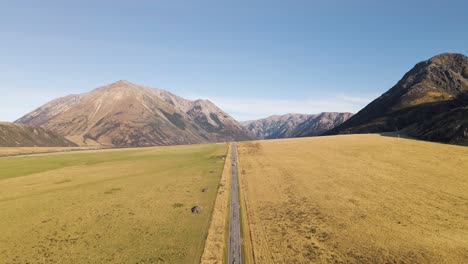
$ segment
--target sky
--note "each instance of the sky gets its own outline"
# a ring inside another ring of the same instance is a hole
[[[121,79],[148,86],[161,88],[190,99],[201,98],[210,100],[232,116],[241,121],[288,113],[356,112],[391,87],[418,62],[444,52],[468,53],[468,1],[447,1],[309,0],[268,1],[178,0],[158,1],[84,0],[76,1],[20,0],[0,1],[0,121],[13,121],[50,100],[61,96],[86,92]]]

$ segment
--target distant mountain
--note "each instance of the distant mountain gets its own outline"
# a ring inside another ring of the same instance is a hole
[[[334,112],[324,112],[319,114],[311,116],[304,122],[300,124],[296,129],[294,133],[294,137],[311,136],[316,136],[321,134],[341,124],[353,116],[353,114],[346,112],[342,113]]]
[[[417,138],[433,141],[468,145],[468,59],[465,55],[444,53],[417,64],[392,88],[364,108],[346,122],[329,131],[326,134],[393,132],[398,131]]]
[[[242,124],[259,138],[266,139],[297,137],[313,135],[318,135],[340,124],[353,115],[348,113],[324,112],[316,115],[296,114],[276,115],[261,119],[250,121],[242,122]]]
[[[208,100],[197,100],[193,101],[182,98],[164,90],[146,87],[125,81],[118,81],[83,94],[66,96],[52,101],[40,107],[16,121],[18,123],[40,126],[51,130],[81,145],[130,146],[145,146],[198,143],[253,139],[253,136],[243,126]]]
[[[0,122],[0,147],[73,147],[77,145],[69,141],[63,137],[57,134],[47,130],[43,128],[27,125],[8,123],[4,122]]]
[[[242,122],[243,125],[249,130],[257,137],[263,139],[283,138],[292,137],[294,132],[298,125],[302,123],[308,119],[312,115],[302,114],[287,114],[285,115],[275,115],[265,118],[261,119]]]

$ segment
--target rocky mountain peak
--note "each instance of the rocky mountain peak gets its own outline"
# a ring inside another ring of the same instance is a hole
[[[105,86],[113,87],[130,86],[132,86],[137,85],[126,80],[119,80],[117,81],[116,81],[110,84],[109,84]]]
[[[429,62],[437,65],[454,66],[459,66],[465,64],[466,67],[466,62],[468,59],[464,54],[454,53],[443,53],[433,57],[428,60]]]
[[[49,102],[16,121],[18,123],[38,125],[51,130],[81,145],[134,146],[142,146],[197,143],[239,140],[252,139],[250,133],[235,120],[212,103],[206,100],[188,100],[164,90],[139,85],[123,80],[122,80],[97,88],[89,92],[74,96],[68,96]]]
[[[138,85],[125,80],[118,80],[118,81],[102,86],[94,90],[95,91],[108,91],[129,90],[139,90],[143,88],[143,86]]]

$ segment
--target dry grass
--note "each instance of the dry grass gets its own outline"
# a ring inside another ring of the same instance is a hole
[[[224,144],[205,145],[162,147],[127,150],[0,158],[0,262],[15,263],[198,263],[201,257],[217,192],[200,192],[204,187],[216,191],[221,173],[211,174],[211,170],[221,171],[223,164],[220,158],[227,153]],[[191,214],[190,207],[200,204],[204,210],[199,214]]]
[[[250,223],[254,220],[249,218],[252,215],[251,210],[250,203],[247,202],[247,197],[246,193],[247,187],[243,178],[246,172],[242,165],[242,159],[239,158],[239,144],[236,150],[237,150],[237,162],[238,170],[239,192],[240,213],[241,223],[242,250],[242,257],[245,263],[255,263],[253,245],[254,244],[252,240],[254,236],[252,232]],[[244,142],[242,146],[246,154],[250,156],[257,155],[261,149],[260,142]]]
[[[246,142],[238,144],[241,188],[247,206],[244,211],[248,229],[244,227],[244,241],[251,241],[250,259],[258,263],[467,263],[468,256],[468,148],[464,147],[373,135],[349,135],[325,137],[263,141],[252,143]]]
[[[229,143],[229,145],[223,171],[218,189],[217,190],[217,196],[209,230],[201,263],[223,263],[224,259],[224,254],[226,246],[226,239],[227,219],[229,211],[229,196],[231,173],[231,148]]]
[[[19,155],[38,154],[49,153],[58,152],[63,152],[80,151],[85,150],[96,149],[98,148],[82,147],[0,147],[0,157],[7,156],[15,156]]]

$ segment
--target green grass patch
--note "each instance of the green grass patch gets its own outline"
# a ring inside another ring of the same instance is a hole
[[[223,162],[215,163],[213,158],[226,154],[226,146],[222,144],[176,146],[82,153],[71,153],[36,156],[0,158],[0,231],[2,235],[0,242],[0,258],[8,263],[23,262],[78,263],[197,263],[201,256],[217,192],[201,193],[202,188],[217,189],[221,173],[209,174],[214,170],[222,172]],[[203,206],[201,214],[192,214],[190,208],[196,205]]]

